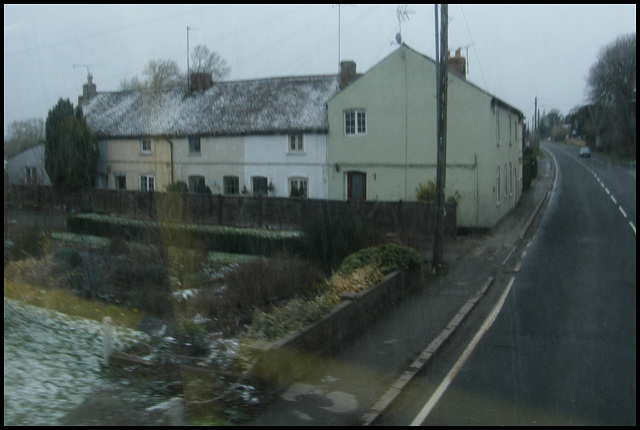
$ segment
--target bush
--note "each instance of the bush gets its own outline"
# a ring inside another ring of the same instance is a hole
[[[433,180],[429,180],[426,185],[420,183],[416,190],[416,197],[418,201],[427,202],[436,202],[436,185]]]
[[[356,293],[371,287],[380,282],[384,276],[378,267],[374,264],[370,264],[356,269],[348,273],[336,273],[329,282],[332,293],[338,296],[343,293],[351,292]]]
[[[82,259],[79,252],[75,249],[71,248],[63,248],[56,251],[54,255],[54,258],[56,262],[61,264],[62,266],[60,271],[72,269],[76,268],[82,264]]]
[[[248,328],[247,337],[255,339],[259,339],[270,341],[282,338],[289,334],[299,330],[320,319],[331,311],[337,302],[329,295],[322,295],[310,300],[300,299],[293,299],[281,306],[275,308],[269,313],[258,311],[255,312],[252,323]]]
[[[220,323],[228,328],[236,325],[238,321],[250,322],[254,309],[263,308],[281,301],[297,297],[312,297],[317,291],[317,286],[322,280],[321,271],[314,265],[299,258],[278,256],[274,258],[266,259],[260,258],[237,265],[234,269],[225,274],[223,281],[225,287],[221,292],[215,311]]]
[[[377,266],[384,275],[391,273],[397,270],[407,270],[415,267],[419,267],[422,263],[422,257],[415,249],[393,244],[387,244],[379,246],[373,247],[363,249],[345,258],[337,273],[342,274],[348,274],[358,269],[372,264]]]

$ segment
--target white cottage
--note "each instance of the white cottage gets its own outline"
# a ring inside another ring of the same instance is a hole
[[[114,188],[164,191],[169,184],[182,180],[194,191],[208,189],[215,194],[235,195],[243,192],[288,197],[293,189],[309,198],[327,198],[327,140],[328,128],[326,103],[339,89],[338,76],[292,77],[212,83],[210,79],[201,79],[195,75],[190,89],[183,87],[163,90],[99,93],[83,98],[82,107],[89,126],[105,149],[108,188]]]

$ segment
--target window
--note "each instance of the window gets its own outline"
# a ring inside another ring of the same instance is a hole
[[[509,144],[511,147],[512,143],[511,139],[512,133],[511,134],[512,129],[511,114],[509,114]]]
[[[509,179],[510,183],[509,192],[510,195],[513,195],[513,190],[514,174],[512,164],[510,161],[509,166]]]
[[[126,190],[126,176],[123,174],[116,174],[115,177],[115,188],[119,190]]]
[[[289,197],[308,197],[308,178],[289,178]]]
[[[25,167],[25,179],[26,185],[37,185],[37,171],[35,167]]]
[[[266,177],[253,177],[252,182],[253,194],[257,196],[258,195],[267,195],[268,189],[268,181]]]
[[[496,109],[496,142],[499,147],[500,141],[500,131],[499,126],[500,128],[499,119],[499,111],[500,110]]]
[[[239,195],[239,178],[236,176],[223,176],[224,195]]]
[[[366,134],[366,112],[361,110],[350,110],[344,112],[344,121],[345,135],[361,135]]]
[[[504,167],[504,178],[505,182],[504,187],[505,198],[507,197],[508,193],[508,186],[507,188],[508,182],[508,177],[507,164],[505,164]]]
[[[499,205],[500,203],[500,168],[498,165],[497,169],[496,178],[496,204]]]
[[[304,152],[303,135],[304,134],[293,134],[289,135],[289,152],[292,153],[299,153]]]
[[[154,191],[155,189],[155,180],[154,176],[150,175],[141,175],[139,181],[139,187],[140,191]]]
[[[206,189],[205,178],[206,177],[198,175],[193,175],[188,177],[188,183],[189,191],[193,193],[206,193],[207,187]]]
[[[200,137],[198,136],[191,136],[188,138],[189,144],[189,154],[200,154],[201,152],[201,146]]]
[[[152,152],[151,147],[151,140],[149,139],[141,139],[141,153],[145,154],[149,154]]]

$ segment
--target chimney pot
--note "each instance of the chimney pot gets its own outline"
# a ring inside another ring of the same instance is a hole
[[[204,91],[211,87],[213,84],[212,74],[204,72],[205,73],[191,73],[191,91]]]

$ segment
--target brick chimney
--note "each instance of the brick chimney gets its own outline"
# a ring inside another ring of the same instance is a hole
[[[460,55],[460,49],[455,50],[455,57],[451,57],[450,53],[449,51],[447,61],[450,70],[458,74],[461,78],[466,80],[466,59]]]
[[[190,87],[191,91],[198,91],[202,92],[213,86],[212,74],[204,72],[202,73],[192,73],[191,78]]]
[[[356,63],[353,61],[342,61],[340,64],[340,69],[339,82],[340,90],[347,86],[356,79]]]
[[[88,82],[85,84],[83,84],[83,95],[78,97],[78,105],[80,105],[83,101],[87,101],[97,94],[97,87],[92,81],[93,78],[91,74],[88,74]]]

